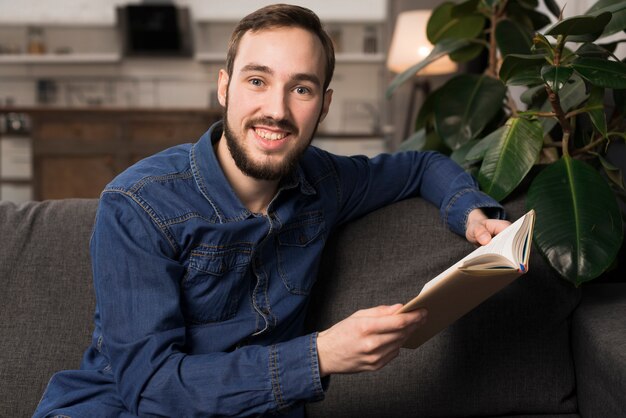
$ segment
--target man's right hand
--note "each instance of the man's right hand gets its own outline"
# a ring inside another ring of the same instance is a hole
[[[380,306],[358,311],[352,315],[328,329],[319,333],[317,340],[318,357],[321,377],[336,373],[351,373],[378,370],[398,356],[400,348],[406,339],[425,321],[426,311],[422,309],[400,314],[395,314],[403,305],[398,304],[389,306]]]

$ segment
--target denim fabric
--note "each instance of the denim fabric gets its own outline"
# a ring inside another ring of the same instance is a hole
[[[137,163],[107,186],[101,197],[91,244],[91,252],[97,305],[93,342],[84,355],[80,370],[60,372],[53,377],[35,416],[113,416],[138,415],[175,417],[263,415],[286,411],[291,416],[303,416],[303,402],[323,399],[325,387],[319,375],[315,333],[302,336],[306,309],[324,245],[333,228],[392,202],[419,194],[439,207],[443,218],[452,230],[463,235],[467,214],[476,207],[491,208],[497,217],[504,216],[498,203],[477,190],[475,180],[447,158],[435,153],[410,152],[376,157],[339,157],[309,146],[296,170],[282,182],[265,215],[252,213],[244,207],[228,183],[213,152],[212,142],[220,138],[222,127],[216,123],[197,143],[177,146]]]

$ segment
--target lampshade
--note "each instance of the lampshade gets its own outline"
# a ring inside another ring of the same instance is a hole
[[[397,18],[387,61],[387,66],[389,70],[396,73],[400,73],[424,59],[431,51],[433,46],[426,37],[426,26],[431,13],[431,10],[414,10],[400,13]],[[434,75],[447,74],[457,71],[457,64],[451,61],[447,55],[430,64],[418,72],[419,75]]]

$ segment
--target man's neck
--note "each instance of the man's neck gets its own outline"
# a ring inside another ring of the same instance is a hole
[[[271,201],[277,192],[279,181],[259,180],[245,175],[237,166],[229,150],[223,134],[219,141],[214,146],[215,153],[219,163],[228,181],[238,197],[247,209],[254,213],[258,213],[267,214],[268,207]]]

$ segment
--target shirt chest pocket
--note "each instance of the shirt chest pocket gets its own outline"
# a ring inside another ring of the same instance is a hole
[[[285,226],[277,237],[278,243],[277,247],[278,269],[282,280],[288,291],[294,294],[308,295],[316,279],[320,258],[325,244],[325,223],[321,213],[314,212],[302,216]]]
[[[201,246],[196,248],[191,254],[187,273],[182,284],[182,302],[183,312],[188,323],[193,324],[203,324],[222,321],[232,318],[236,314],[241,298],[245,295],[247,288],[245,281],[251,256],[251,248],[247,245],[235,245],[227,248],[221,247]]]

